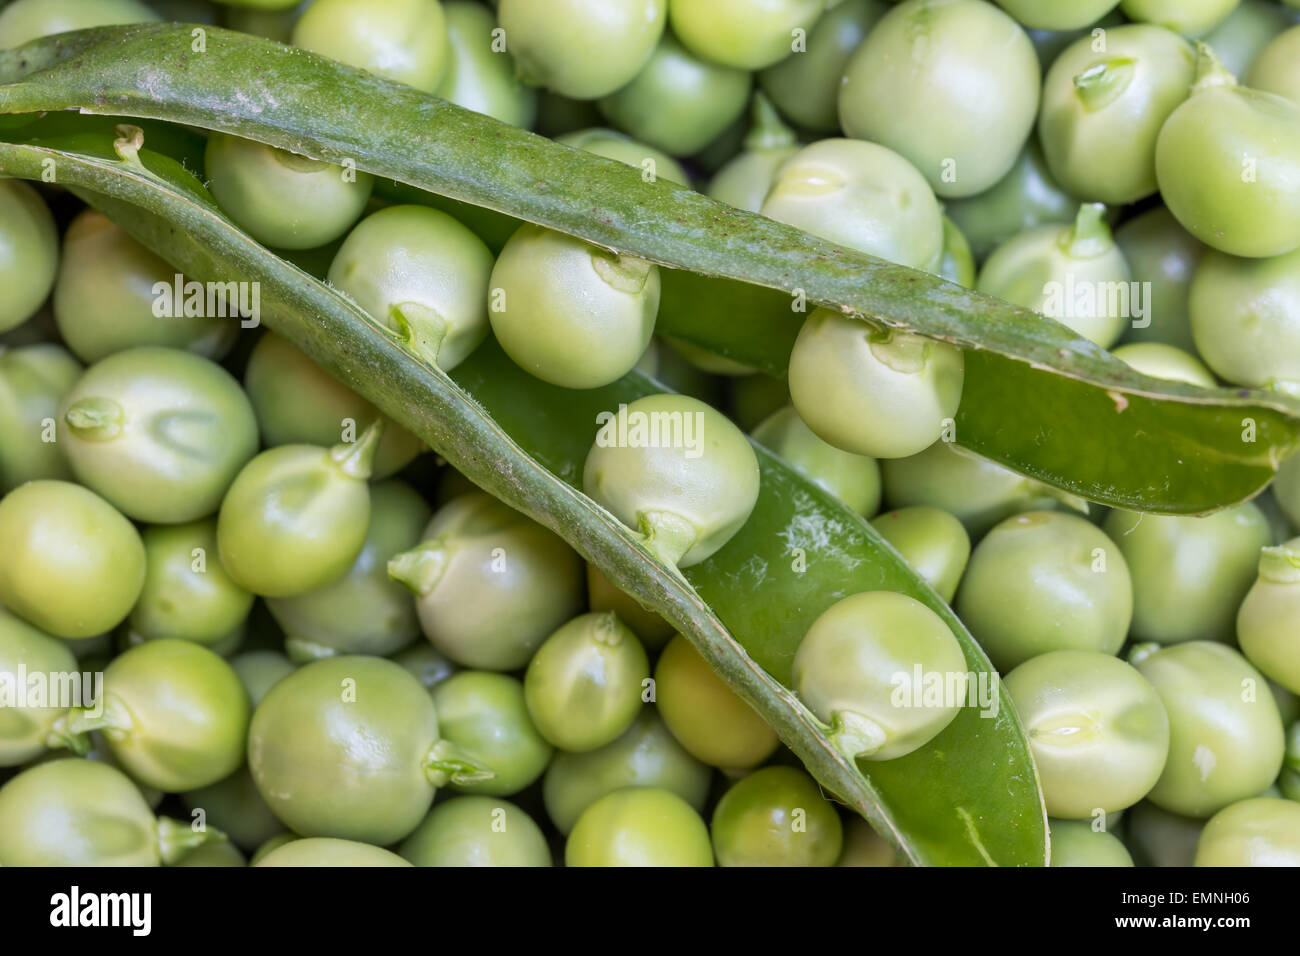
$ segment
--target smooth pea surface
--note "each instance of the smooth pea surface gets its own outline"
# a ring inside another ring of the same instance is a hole
[[[159,16],[138,0],[16,0],[0,13],[0,50],[16,47],[43,36],[92,27],[143,22],[158,20]]]
[[[1300,616],[1300,538],[1283,546],[1263,549],[1259,563],[1259,575],[1238,609],[1236,624],[1237,638],[1243,653],[1264,675],[1294,693],[1300,693]]]
[[[791,767],[778,766],[761,769],[741,779],[723,795],[713,814],[711,828],[715,856],[720,866],[832,866],[839,859],[843,838],[843,828],[836,810],[822,795],[816,783],[804,771]]]
[[[850,508],[867,517],[873,516],[879,507],[881,493],[879,467],[874,458],[840,450],[819,438],[800,418],[791,405],[772,414],[756,427],[752,434],[753,439],[768,448],[811,481],[839,499]]]
[[[538,731],[530,717],[521,681],[507,675],[481,671],[462,671],[437,684],[431,691],[443,736],[478,767],[491,772],[490,779],[454,782],[451,787],[460,792],[496,796],[508,796],[519,792],[541,776],[553,754],[553,747]]]
[[[276,848],[256,861],[253,866],[283,867],[404,867],[413,865],[396,854],[376,846],[361,842],[331,838],[306,838],[293,840]]]
[[[669,19],[673,31],[685,45],[705,59],[736,68],[750,70],[760,69],[785,59],[793,51],[795,34],[806,35],[823,11],[826,0],[669,0]]]
[[[1225,19],[1239,4],[1241,0],[1122,0],[1120,5],[1122,12],[1132,20],[1158,24],[1190,37],[1200,36],[1212,30]]]
[[[1300,804],[1292,800],[1272,798],[1257,798],[1238,802],[1220,811],[1209,820],[1201,834],[1195,857],[1195,866],[1224,867],[1242,866],[1259,867],[1300,867]]]
[[[1279,35],[1262,50],[1250,66],[1249,84],[1252,88],[1282,96],[1294,102],[1300,103],[1300,26],[1294,26]]]
[[[215,783],[183,794],[181,800],[191,812],[198,809],[203,811],[207,824],[224,833],[230,841],[246,851],[251,852],[283,830],[284,826],[272,812],[259,792],[248,768],[243,766],[227,777]]]
[[[971,553],[970,537],[958,519],[949,513],[930,506],[914,506],[881,514],[872,520],[872,525],[946,602],[951,603]]]
[[[1130,268],[1133,280],[1149,291],[1145,298],[1146,315],[1137,315],[1122,336],[1124,342],[1157,342],[1190,351],[1194,348],[1188,304],[1192,280],[1204,249],[1203,245],[1188,233],[1165,207],[1161,206],[1129,219],[1115,231],[1114,237]]]
[[[435,0],[315,0],[304,12],[293,29],[292,44],[427,92],[433,92],[442,78],[448,55],[447,27],[441,5]]]
[[[998,4],[1025,27],[1042,30],[1058,31],[1075,29],[1088,26],[1098,21],[1118,5],[1118,0],[1022,0],[997,0]]]
[[[1106,831],[1096,831],[1089,822],[1062,820],[1053,820],[1050,825],[1051,857],[1050,867],[1132,867],[1134,863],[1128,851],[1116,836]]]
[[[548,867],[552,865],[551,853],[542,831],[526,812],[503,798],[482,796],[461,796],[438,804],[401,846],[401,855],[415,866],[450,867],[479,866]]]
[[[537,111],[537,93],[518,78],[513,56],[508,49],[500,50],[494,32],[497,26],[494,15],[479,4],[463,0],[451,0],[442,4],[448,32],[449,44],[446,69],[435,94],[463,107],[520,127],[531,127]]]
[[[691,806],[670,791],[651,788],[636,788],[616,791],[598,800],[585,810],[577,822],[566,843],[565,861],[568,866],[713,866],[713,854],[707,826]]]
[[[1176,347],[1157,342],[1137,342],[1118,347],[1112,351],[1112,355],[1142,374],[1161,379],[1184,382],[1205,387],[1215,387],[1217,382],[1213,374],[1193,355]]]
[[[26,345],[6,352],[0,345],[0,495],[27,481],[42,479],[66,479],[72,476],[58,437],[61,430],[56,413],[63,397],[82,373],[82,367],[71,354],[60,346],[50,343]]]
[[[258,705],[270,689],[281,679],[294,671],[297,667],[285,656],[276,650],[262,650],[241,652],[230,659],[230,664],[243,684],[254,707]]]
[[[623,163],[636,169],[635,174],[649,183],[661,178],[689,188],[690,178],[686,171],[675,159],[663,152],[615,131],[599,128],[589,128],[568,133],[556,138],[557,142]]]
[[[0,607],[0,688],[6,697],[16,697],[21,685],[19,680],[28,681],[31,675],[48,675],[50,691],[58,691],[57,677],[79,671],[75,657],[66,644],[38,630]],[[59,723],[65,718],[68,703],[48,694],[43,701],[26,698],[23,706],[14,706],[17,701],[11,700],[0,706],[0,768],[20,766],[41,755],[61,737],[62,733],[55,734]]]
[[[0,287],[6,291],[0,303],[0,332],[5,332],[21,324],[34,314],[48,295],[54,283],[59,260],[58,236],[53,218],[45,202],[32,186],[21,180],[0,180]],[[4,48],[4,24],[0,20],[0,48]]]

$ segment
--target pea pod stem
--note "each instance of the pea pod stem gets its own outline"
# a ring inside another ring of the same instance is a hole
[[[384,428],[384,419],[380,418],[371,423],[362,433],[355,442],[340,442],[329,451],[332,459],[341,472],[360,481],[367,481],[370,477],[375,456]]]
[[[449,545],[440,539],[432,539],[408,551],[399,554],[390,559],[387,565],[388,574],[391,579],[400,583],[417,596],[427,595],[434,589],[444,573],[450,560]]]
[[[481,766],[454,744],[445,740],[439,740],[431,749],[423,767],[427,778],[435,787],[442,788],[452,783],[463,784],[488,781],[495,778],[495,772]]]
[[[852,711],[838,711],[833,714],[833,722],[829,730],[828,735],[839,751],[851,760],[869,757],[881,750],[887,742],[887,734],[879,724],[865,716]]]
[[[679,574],[678,567],[681,560],[698,540],[698,531],[690,522],[676,514],[665,511],[648,511],[638,514],[640,530],[645,537],[645,545],[654,554],[656,558]]]
[[[51,728],[46,740],[46,746],[50,749],[65,749],[78,756],[85,756],[91,751],[91,743],[88,733],[73,731],[69,725],[71,713],[67,713],[57,718]]]
[[[392,306],[389,314],[395,339],[413,356],[432,365],[437,365],[438,355],[448,330],[446,321],[431,308],[417,303],[402,303]]]
[[[106,692],[98,708],[74,708],[69,711],[67,717],[67,730],[74,734],[85,734],[94,731],[100,731],[120,735],[133,730],[133,723],[129,711],[115,695]]]
[[[170,865],[177,863],[190,852],[209,843],[226,841],[226,835],[220,831],[206,826],[196,830],[192,825],[164,816],[157,819],[157,840],[160,857],[165,864]]]

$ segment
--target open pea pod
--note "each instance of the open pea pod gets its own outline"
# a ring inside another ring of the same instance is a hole
[[[825,304],[874,322],[958,344],[967,350],[965,389],[956,425],[959,443],[1011,469],[1089,499],[1126,509],[1170,513],[1203,513],[1250,498],[1270,481],[1278,465],[1300,442],[1300,402],[1288,396],[1242,389],[1210,390],[1143,377],[1058,323],[935,277],[844,248],[662,181],[644,182],[641,170],[573,150],[393,82],[272,41],[213,28],[150,24],[58,34],[0,54],[0,112],[15,113],[71,109],[172,121],[231,133],[336,163],[349,162],[376,175],[551,228],[680,270],[778,291],[766,296],[750,290],[747,304],[673,311],[663,331],[746,363],[779,374],[805,312],[770,307],[778,294],[793,306]]]
[[[79,136],[75,152],[45,144],[0,142],[0,170],[34,179],[53,164],[59,182],[93,204],[193,280],[258,282],[263,320],[329,371],[422,438],[477,484],[554,530],[616,583],[677,626],[728,684],[755,707],[823,785],[873,822],[913,864],[1040,865],[1046,861],[1046,819],[1036,774],[1019,722],[985,655],[945,604],[862,519],[760,448],[763,492],[747,526],[712,559],[681,574],[658,562],[642,538],[574,487],[595,434],[597,412],[662,388],[637,372],[598,391],[569,391],[544,384],[516,368],[490,340],[449,376],[406,349],[395,335],[331,289],[268,251],[227,221],[177,162],[150,154],[129,131],[116,142]],[[812,619],[844,594],[886,588],[907,592],[942,615],[959,639],[970,667],[994,693],[985,715],[969,706],[928,746],[896,761],[857,764],[835,749],[822,726],[786,686],[792,655]]]

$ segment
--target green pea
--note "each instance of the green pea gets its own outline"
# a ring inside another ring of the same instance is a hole
[[[1243,0],[1235,10],[1213,30],[1204,37],[1204,41],[1211,47],[1227,69],[1235,75],[1244,76],[1261,54],[1278,35],[1283,33],[1292,21],[1279,5],[1268,0]],[[1249,85],[1255,88],[1286,95],[1257,82],[1252,75]]]
[[[742,428],[753,429],[765,419],[790,403],[789,389],[785,380],[759,374],[734,380],[731,387],[730,404],[732,416]]]
[[[382,424],[377,422],[369,427],[354,444],[342,443],[330,449],[307,445],[284,445],[265,451],[253,458],[239,473],[225,497],[218,516],[217,537],[222,564],[234,582],[264,597],[292,597],[319,589],[343,577],[363,550],[370,518],[370,498],[367,480]]]
[[[555,747],[572,752],[589,752],[612,742],[626,731],[641,710],[643,687],[651,675],[645,651],[631,630],[611,612],[594,612],[580,616],[561,627],[540,646],[528,666],[524,681],[524,693],[529,715],[540,734]]]
[[[748,441],[734,425],[709,405],[681,394],[648,395],[599,416],[600,430],[586,460],[583,475],[583,490],[630,528],[639,529],[662,559],[685,569],[710,557],[732,539],[749,518],[758,499],[760,477],[756,456]]]
[[[439,717],[429,693],[400,666],[382,658],[366,656],[338,656],[311,662],[276,683],[255,710],[248,735],[248,765],[259,792],[274,814],[295,833],[305,836],[330,836],[388,845],[411,833],[427,813],[436,788],[455,780],[486,773],[439,736]]]
[[[952,220],[945,216],[943,222],[944,247],[941,259],[935,273],[950,281],[968,288],[974,288],[977,276],[975,261],[969,242],[961,231]]]
[[[704,148],[741,116],[748,101],[752,82],[750,73],[698,58],[686,49],[670,34],[665,34],[647,62],[629,83],[599,101],[600,111],[605,118],[637,139],[674,155],[690,155]]]
[[[1206,824],[1197,846],[1195,861],[1196,867],[1300,867],[1300,803],[1285,799],[1257,798],[1240,801],[1219,811]]]
[[[91,27],[157,21],[159,16],[138,0],[14,0],[0,14],[0,50],[13,48],[44,36]]]
[[[1186,99],[1194,75],[1195,53],[1190,43],[1177,34],[1158,26],[1135,24],[1108,29],[1104,51],[1098,53],[1093,36],[1083,36],[1060,54],[1046,75],[1039,118],[1039,134],[1050,169],[1064,188],[1077,196],[1114,205],[1132,203],[1156,192],[1155,149],[1159,130],[1170,113]]]
[[[1300,249],[1271,258],[1238,258],[1211,249],[1201,260],[1190,288],[1189,307],[1192,331],[1198,351],[1212,369],[1225,380],[1240,385],[1278,388],[1290,391],[1300,390]]]
[[[38,764],[17,775],[0,788],[0,866],[154,866],[175,862],[193,849],[223,837],[214,830],[194,831],[189,825],[163,818],[156,818],[134,783],[122,772],[97,760],[61,759]]]
[[[766,447],[814,484],[841,500],[846,506],[866,517],[874,515],[879,508],[881,492],[879,467],[874,458],[844,451],[822,440],[803,422],[793,406],[787,406],[765,419],[752,433],[753,439]]]
[[[1294,529],[1300,529],[1300,454],[1294,454],[1289,458],[1282,462],[1272,487],[1279,506]]]
[[[267,607],[286,635],[286,648],[292,658],[307,659],[335,654],[358,654],[389,655],[420,637],[419,621],[409,591],[388,576],[387,562],[397,554],[417,544],[432,512],[412,487],[396,480],[370,485],[370,518],[363,547],[345,576],[318,589],[293,597],[267,599]]]
[[[695,370],[712,376],[735,377],[743,377],[755,374],[758,369],[676,337],[661,334],[659,339]]]
[[[833,866],[839,858],[843,841],[843,829],[838,813],[822,795],[818,785],[804,772],[792,767],[776,766],[762,769],[743,777],[723,795],[712,816],[712,841],[715,855],[719,866]]]
[[[49,748],[75,747],[78,751],[87,747],[67,727],[68,702],[60,699],[58,693],[62,677],[78,673],[79,666],[72,652],[66,645],[0,608],[0,768],[20,766],[46,753]],[[30,684],[30,676],[46,675],[47,699],[35,700],[21,695]]]
[[[412,865],[396,854],[382,848],[365,843],[342,839],[326,838],[295,839],[274,849],[252,864],[256,866],[281,867],[404,867]]]
[[[556,142],[635,167],[643,181],[653,182],[660,178],[686,187],[690,187],[690,177],[682,166],[669,155],[614,131],[598,128],[590,128],[576,131],[557,137]]]
[[[665,790],[650,788],[634,788],[615,791],[597,800],[582,813],[567,840],[565,851],[565,864],[570,867],[593,866],[707,867],[714,865],[709,830],[694,809],[677,795]]]
[[[370,174],[316,160],[301,155],[216,131],[209,135],[204,159],[208,186],[219,206],[240,228],[265,245],[288,250],[313,249],[333,241],[349,229],[360,216],[370,196],[374,178]]]
[[[1247,503],[1204,517],[1140,514],[1116,509],[1108,515],[1103,527],[1126,559],[1133,581],[1134,604],[1131,638],[1167,644],[1190,640],[1231,641],[1237,610],[1255,578],[1260,549],[1271,543],[1268,522],[1255,504]]]
[[[404,668],[429,690],[458,671],[458,667],[426,641],[420,641],[392,656],[392,660]]]
[[[231,667],[215,653],[192,642],[166,639],[146,643],[120,654],[103,673],[104,698],[93,707],[74,710],[69,723],[73,730],[101,730],[116,761],[137,781],[165,792],[179,792],[205,787],[228,776],[242,764],[251,708],[248,695]]]
[[[116,352],[142,346],[159,346],[183,349],[208,358],[218,359],[231,349],[239,329],[238,319],[183,315],[157,316],[158,287],[174,288],[178,280],[176,270],[141,245],[99,212],[87,208],[72,221],[64,235],[62,264],[54,290],[52,304],[60,336],[71,351],[84,363],[95,363]]]
[[[230,29],[262,37],[286,44],[290,43],[293,29],[301,10],[302,3],[298,0],[255,0],[263,5],[264,9],[249,6],[225,7],[222,12],[223,25]]]
[[[890,8],[883,0],[841,0],[819,17],[807,35],[806,47],[760,72],[759,82],[763,90],[783,113],[801,127],[821,133],[833,133],[839,129],[838,102],[841,79],[852,55],[872,28]]]
[[[497,12],[521,76],[531,84],[544,86],[555,92],[576,99],[595,99],[613,92],[632,80],[651,56],[663,32],[667,12],[668,0],[554,0],[542,6],[530,0],[502,0]]]
[[[878,328],[830,309],[818,308],[804,321],[790,357],[789,382],[792,402],[801,419],[820,439],[846,452],[878,458],[899,458],[917,454],[937,441],[958,409],[964,380],[964,359],[960,348],[900,330]]]
[[[842,853],[835,865],[839,867],[891,867],[900,865],[900,861],[896,850],[876,833],[868,823],[859,816],[853,815],[844,827]]]
[[[268,331],[258,341],[251,352],[245,372],[244,387],[256,415],[260,432],[266,445],[307,444],[329,446],[344,439],[367,422],[384,419],[385,427],[375,454],[372,476],[375,480],[387,478],[409,464],[426,447],[420,439],[383,416],[368,402],[322,370],[286,339]]]
[[[366,217],[347,235],[329,269],[328,282],[346,294],[375,319],[411,337],[446,372],[454,368],[482,342],[488,331],[487,294],[493,258],[486,245],[466,227],[446,213],[424,206],[404,205],[385,208]]]
[[[971,553],[971,542],[967,531],[955,516],[938,508],[927,506],[915,506],[887,512],[876,517],[870,522],[880,534],[945,601],[951,604]]]
[[[770,66],[790,56],[795,49],[795,37],[805,37],[823,12],[826,0],[763,0],[757,4],[750,0],[670,0],[668,14],[673,33],[691,50],[704,59],[738,69],[755,70]]]
[[[1157,24],[1189,37],[1200,36],[1213,30],[1238,6],[1241,0],[1122,0],[1120,8],[1130,20]]]
[[[515,363],[544,382],[575,389],[602,387],[620,378],[634,367],[651,341],[658,309],[660,293],[659,268],[646,260],[614,253],[570,236],[525,223],[507,242],[490,275],[492,305],[488,316],[498,342]]]
[[[1285,546],[1263,548],[1259,562],[1259,576],[1241,604],[1237,613],[1236,632],[1241,649],[1251,663],[1267,677],[1293,692],[1300,693],[1300,645],[1295,638],[1300,625],[1300,538]]]
[[[948,442],[939,441],[918,454],[904,458],[886,460],[881,463],[886,505],[892,508],[924,505],[939,508],[956,516],[974,539],[981,537],[993,525],[1018,512],[1042,510],[1061,504],[1086,513],[1087,504]]]
[[[58,235],[52,215],[38,192],[24,181],[0,178],[0,288],[4,288],[5,296],[0,302],[0,332],[5,332],[18,326],[35,314],[49,294],[54,284],[59,262]],[[0,49],[6,48],[4,14],[0,12]]]
[[[1193,865],[1197,844],[1205,821],[1176,814],[1160,808],[1149,800],[1144,800],[1128,811],[1126,833],[1130,850],[1138,865],[1161,867],[1189,867]]]
[[[1103,830],[1094,830],[1091,823],[1078,821],[1052,820],[1050,824],[1051,867],[1132,867],[1134,862],[1125,846],[1115,835]]]
[[[1078,202],[1060,187],[1049,170],[1036,137],[1028,143],[1005,176],[986,189],[970,197],[955,199],[945,205],[945,211],[969,242],[975,259],[982,261],[995,249],[1025,231],[1042,225],[1071,223],[1077,214]]]
[[[512,670],[522,668],[547,636],[582,609],[582,562],[567,544],[553,533],[481,491],[459,495],[437,512],[425,530],[420,545],[391,559],[388,573],[415,593],[421,627],[434,647],[460,665],[481,669]],[[492,615],[481,613],[490,606]]]
[[[249,859],[249,865],[255,866],[270,853],[286,844],[302,840],[303,838],[286,831],[272,837],[259,846]]]
[[[22,485],[0,500],[0,540],[6,543],[0,551],[0,604],[57,638],[82,638],[95,636],[112,629],[125,618],[141,592],[145,575],[145,552],[138,532],[117,510],[93,492],[68,482],[41,480]]]
[[[1300,26],[1294,26],[1275,37],[1259,54],[1250,66],[1249,87],[1284,97],[1300,104]]]
[[[186,853],[173,865],[183,867],[243,867],[249,865],[243,853],[233,844],[227,841],[222,841],[203,845]]]
[[[1090,26],[1098,21],[1118,5],[1119,0],[1070,0],[1066,2],[1059,0],[996,0],[999,5],[1025,27],[1043,30],[1070,30]]]
[[[882,145],[849,139],[826,139],[799,150],[780,170],[761,209],[762,214],[828,240],[906,266],[928,270],[937,267],[943,255],[943,222],[939,205],[925,179],[905,158]]]
[[[59,416],[67,426],[63,449],[77,479],[135,520],[163,523],[189,522],[214,512],[239,471],[256,454],[258,442],[256,420],[252,408],[236,380],[214,362],[181,350],[147,347],[116,353],[91,366],[64,397]]]
[[[651,650],[659,650],[669,641],[675,632],[674,628],[657,613],[643,607],[635,598],[619,589],[609,581],[597,566],[587,562],[586,571],[590,609],[595,612],[606,611],[612,612],[633,631],[643,646]]]
[[[905,595],[885,590],[852,595],[836,602],[816,619],[799,645],[794,658],[792,686],[813,713],[830,726],[829,737],[847,757],[874,761],[889,760],[911,753],[938,735],[956,716],[966,697],[967,671],[964,654],[947,624],[926,606]]]
[[[557,752],[545,774],[542,790],[547,813],[561,834],[568,834],[584,811],[602,797],[624,787],[642,787],[659,788],[674,793],[698,812],[704,810],[712,775],[709,767],[699,761],[680,745],[654,707],[642,709],[629,729],[616,740],[598,749],[582,753]]]
[[[710,197],[751,212],[759,212],[770,189],[784,163],[799,151],[793,131],[783,123],[768,98],[761,93],[756,93],[753,102],[753,123],[744,141],[744,150],[721,168],[712,179],[707,192]]]
[[[142,534],[146,565],[144,586],[128,620],[132,634],[145,641],[171,638],[191,641],[211,648],[243,628],[253,605],[254,595],[233,581],[219,560],[216,520],[209,518],[187,524],[146,528]]]
[[[202,810],[208,823],[224,833],[230,841],[247,851],[251,852],[283,830],[283,824],[272,812],[259,792],[250,772],[246,766],[241,766],[238,770],[218,782],[181,794],[181,800],[189,811]]]
[[[1105,653],[1064,650],[1040,654],[1020,664],[1004,678],[1004,684],[1014,703],[1029,740],[1050,817],[1081,821],[1128,808],[1150,792],[1164,769],[1169,750],[1169,720],[1155,688],[1133,666]]]
[[[537,112],[537,94],[517,77],[513,57],[508,51],[499,49],[494,33],[498,23],[492,13],[478,4],[461,0],[449,0],[443,4],[449,40],[447,66],[435,94],[457,105],[523,128],[531,127]]]
[[[552,865],[551,853],[544,834],[527,813],[512,803],[497,797],[479,796],[461,796],[438,804],[401,846],[401,855],[415,866],[444,867],[548,867]]]
[[[229,662],[247,691],[254,708],[258,705],[270,689],[284,677],[294,672],[297,668],[290,660],[278,651],[269,650],[243,652],[231,658]]]
[[[298,20],[292,32],[292,44],[397,82],[431,93],[436,90],[446,67],[448,56],[447,26],[441,5],[437,0],[314,0]]]
[[[1188,816],[1205,818],[1234,802],[1256,795],[1273,783],[1282,765],[1285,744],[1281,719],[1262,676],[1238,652],[1218,643],[1191,641],[1159,650],[1135,666],[1159,692],[1169,718],[1170,747],[1165,769],[1148,798],[1162,809]]]
[[[906,0],[880,19],[848,62],[839,96],[840,121],[848,137],[870,140],[896,150],[914,164],[940,197],[960,197],[980,194],[1007,174],[1030,135],[1038,109],[1040,69],[1033,45],[1018,24],[991,4],[969,0]]]
[[[509,796],[519,792],[539,778],[551,759],[553,748],[532,723],[521,682],[507,675],[480,671],[462,671],[437,684],[430,692],[437,712],[444,737],[475,765],[491,773],[483,779],[452,780],[451,787],[459,792],[495,796]]]
[[[1213,375],[1198,358],[1181,349],[1158,342],[1139,342],[1118,347],[1113,350],[1113,356],[1144,375],[1160,379],[1183,382],[1204,387],[1215,387],[1217,383]]]
[[[1099,204],[1083,204],[1072,227],[1049,225],[1027,230],[996,249],[982,267],[976,288],[1055,319],[1085,338],[1107,349],[1116,342],[1126,327],[1135,304],[1130,299],[1132,274],[1104,219],[1105,207]]]
[[[1156,153],[1157,178],[1165,203],[1181,224],[1199,240],[1229,255],[1255,257],[1276,256],[1300,248],[1300,193],[1293,186],[1300,177],[1300,105],[1278,96],[1238,85],[1202,43],[1190,98],[1171,114],[1160,132]]]
[[[1149,290],[1145,297],[1146,314],[1130,323],[1123,336],[1124,342],[1156,342],[1191,351],[1194,347],[1188,307],[1189,292],[1204,246],[1183,229],[1165,207],[1160,206],[1132,218],[1115,231],[1115,239],[1131,269],[1133,280]]]
[[[82,373],[81,365],[63,348],[54,344],[34,344],[7,351],[0,345],[0,493],[6,492],[28,481],[40,479],[67,479],[73,476],[57,439],[59,430],[57,412],[63,397]]]

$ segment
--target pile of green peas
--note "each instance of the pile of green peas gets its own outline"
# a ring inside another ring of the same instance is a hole
[[[153,288],[175,272],[103,215],[54,188],[0,179],[0,675],[102,673],[99,701],[0,708],[0,865],[894,866],[896,851],[815,781],[689,643],[546,528],[482,492],[278,334],[201,316],[157,318]],[[257,3],[15,0],[0,10],[0,50],[67,29],[178,18],[217,23],[310,50],[630,166],[628,183],[662,179],[869,254],[986,292],[1043,314],[1154,379],[1300,391],[1300,10],[1294,0],[903,0],[261,0]],[[477,218],[391,197],[367,174],[216,132],[207,137],[202,178],[231,222],[275,252],[325,251],[330,285],[452,371],[491,336],[522,370],[559,388],[596,389],[639,369],[677,388],[630,404],[628,413],[698,415],[710,437],[705,455],[593,442],[581,488],[680,569],[710,559],[745,525],[761,493],[754,440],[872,525],[957,614],[997,669],[1024,726],[1051,820],[1052,866],[1300,865],[1300,456],[1256,499],[1206,517],[1172,517],[1091,507],[957,447],[950,432],[962,398],[963,354],[955,347],[818,308],[805,317],[782,381],[656,333],[663,278],[657,265],[527,223],[504,235]],[[968,663],[948,624],[904,594],[873,590],[836,600],[810,627],[794,659],[792,688],[842,751],[861,762],[894,760],[927,745],[958,715]],[[954,678],[955,700],[901,708],[895,677],[915,670]],[[1131,289],[1122,311],[1105,297]]]

